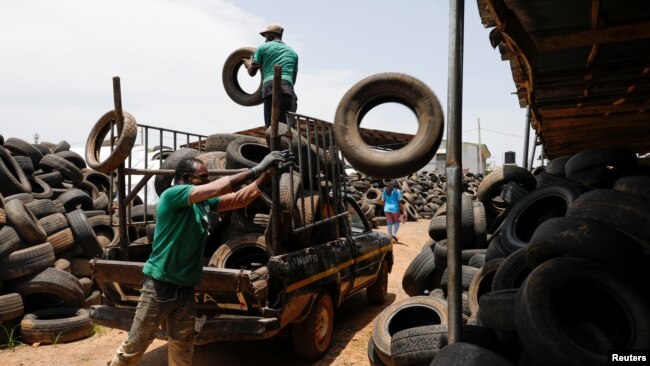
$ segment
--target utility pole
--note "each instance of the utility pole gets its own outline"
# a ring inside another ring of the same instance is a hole
[[[477,165],[478,165],[477,169],[477,173],[479,174],[484,173],[482,158],[481,150],[482,146],[481,141],[481,131],[480,122],[480,118],[481,117],[477,118],[478,128],[478,150],[477,148],[478,161]]]

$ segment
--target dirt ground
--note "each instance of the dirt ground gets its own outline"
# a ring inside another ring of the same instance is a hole
[[[401,287],[403,273],[412,260],[420,251],[428,237],[428,228],[429,220],[422,219],[417,222],[409,222],[401,226],[398,237],[401,241],[393,247],[395,259],[393,270],[389,275],[388,300],[383,306],[373,306],[368,304],[365,298],[365,293],[359,293],[347,300],[335,312],[334,332],[329,350],[325,356],[316,362],[311,362],[296,356],[293,351],[290,338],[281,336],[270,340],[245,342],[227,342],[204,345],[195,347],[194,366],[261,365],[367,365],[368,361],[366,352],[374,321],[383,308],[398,300],[408,297]],[[21,345],[12,350],[4,349],[0,351],[0,363],[4,366],[34,366],[73,365],[104,366],[120,343],[126,338],[127,332],[115,329],[98,327],[96,334],[90,338],[67,344],[37,346]],[[148,349],[140,365],[145,366],[156,366],[167,365],[167,347],[165,341],[155,340]],[[381,227],[377,230],[384,231],[386,227]]]

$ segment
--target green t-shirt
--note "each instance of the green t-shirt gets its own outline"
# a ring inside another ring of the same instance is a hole
[[[208,231],[209,216],[218,203],[219,198],[215,197],[197,204],[190,204],[189,198],[192,185],[177,185],[169,188],[163,192],[157,205],[157,219],[151,255],[144,266],[143,273],[158,280],[182,286],[197,286],[200,281],[203,263],[204,249]]]
[[[291,85],[295,85],[295,77],[298,71],[298,55],[291,47],[282,42],[276,41],[271,41],[261,44],[255,51],[253,57],[253,62],[260,65],[264,83],[273,79],[274,73],[274,65],[282,65],[282,79],[288,81]]]

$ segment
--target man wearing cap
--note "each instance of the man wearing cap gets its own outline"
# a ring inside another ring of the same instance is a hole
[[[262,94],[264,105],[264,115],[266,128],[270,126],[271,122],[272,93],[274,72],[274,65],[282,65],[280,113],[280,121],[285,121],[286,112],[295,112],[297,108],[297,97],[294,91],[294,86],[296,81],[298,69],[298,55],[293,49],[282,41],[282,36],[284,29],[281,25],[273,23],[260,33],[265,38],[265,42],[256,49],[252,58],[244,60],[244,65],[247,69],[250,76],[255,76],[258,70],[261,69],[263,81]]]

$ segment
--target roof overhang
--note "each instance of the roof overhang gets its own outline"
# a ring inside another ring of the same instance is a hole
[[[531,122],[549,158],[572,154],[590,148],[610,146],[623,146],[642,154],[650,151],[650,0],[536,0],[477,0],[481,21],[486,28],[494,28],[489,35],[492,45],[499,48],[503,59],[510,62],[520,106],[531,106]]]

